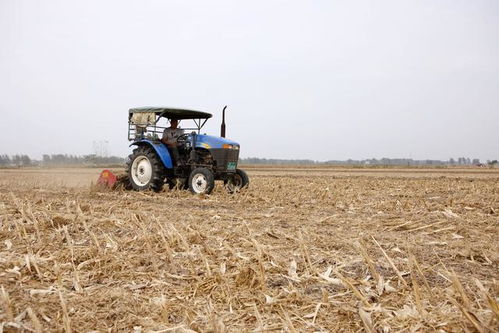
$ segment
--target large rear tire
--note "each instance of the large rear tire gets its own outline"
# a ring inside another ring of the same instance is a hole
[[[224,182],[226,188],[229,193],[235,193],[249,186],[249,178],[244,170],[240,169],[236,169],[236,173],[232,175],[227,179]]]
[[[152,148],[145,146],[141,146],[133,151],[133,152],[129,157],[127,164],[127,172],[130,184],[130,185],[134,190],[139,191],[152,190],[156,192],[160,192],[164,184],[164,168],[162,163]]]
[[[213,172],[210,169],[202,167],[198,167],[191,172],[188,181],[189,190],[194,194],[210,194],[213,190],[215,185],[214,176]]]

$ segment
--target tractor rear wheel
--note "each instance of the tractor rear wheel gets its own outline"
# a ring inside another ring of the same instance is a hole
[[[133,151],[133,152],[129,157],[127,164],[127,171],[130,184],[133,189],[139,191],[149,190],[150,189],[156,192],[160,192],[164,184],[164,167],[156,154],[152,148],[145,146],[141,146]]]
[[[214,174],[210,169],[202,167],[198,167],[191,172],[188,181],[189,190],[195,194],[209,194],[213,191],[215,183],[214,178]]]
[[[249,186],[249,178],[244,170],[240,169],[236,169],[236,173],[232,175],[226,180],[224,182],[226,188],[229,193],[235,193],[239,191],[240,189],[245,188]]]

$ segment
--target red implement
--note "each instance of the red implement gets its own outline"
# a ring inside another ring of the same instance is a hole
[[[117,177],[110,171],[106,169],[102,171],[97,181],[97,184],[103,186],[110,188],[113,188],[117,181]]]

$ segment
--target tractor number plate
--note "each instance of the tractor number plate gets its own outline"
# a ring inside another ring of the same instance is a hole
[[[237,163],[235,162],[229,162],[227,165],[227,170],[235,170],[237,165]]]

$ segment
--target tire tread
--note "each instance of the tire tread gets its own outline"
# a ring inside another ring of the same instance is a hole
[[[135,191],[141,191],[150,189],[156,192],[160,192],[164,184],[165,174],[164,167],[158,157],[155,151],[151,148],[147,146],[139,146],[138,148],[134,149],[132,154],[129,157],[127,161],[127,173],[129,177],[130,184]],[[152,178],[150,182],[144,186],[139,186],[134,183],[131,174],[131,169],[134,159],[142,155],[147,157],[151,163],[152,171]]]

